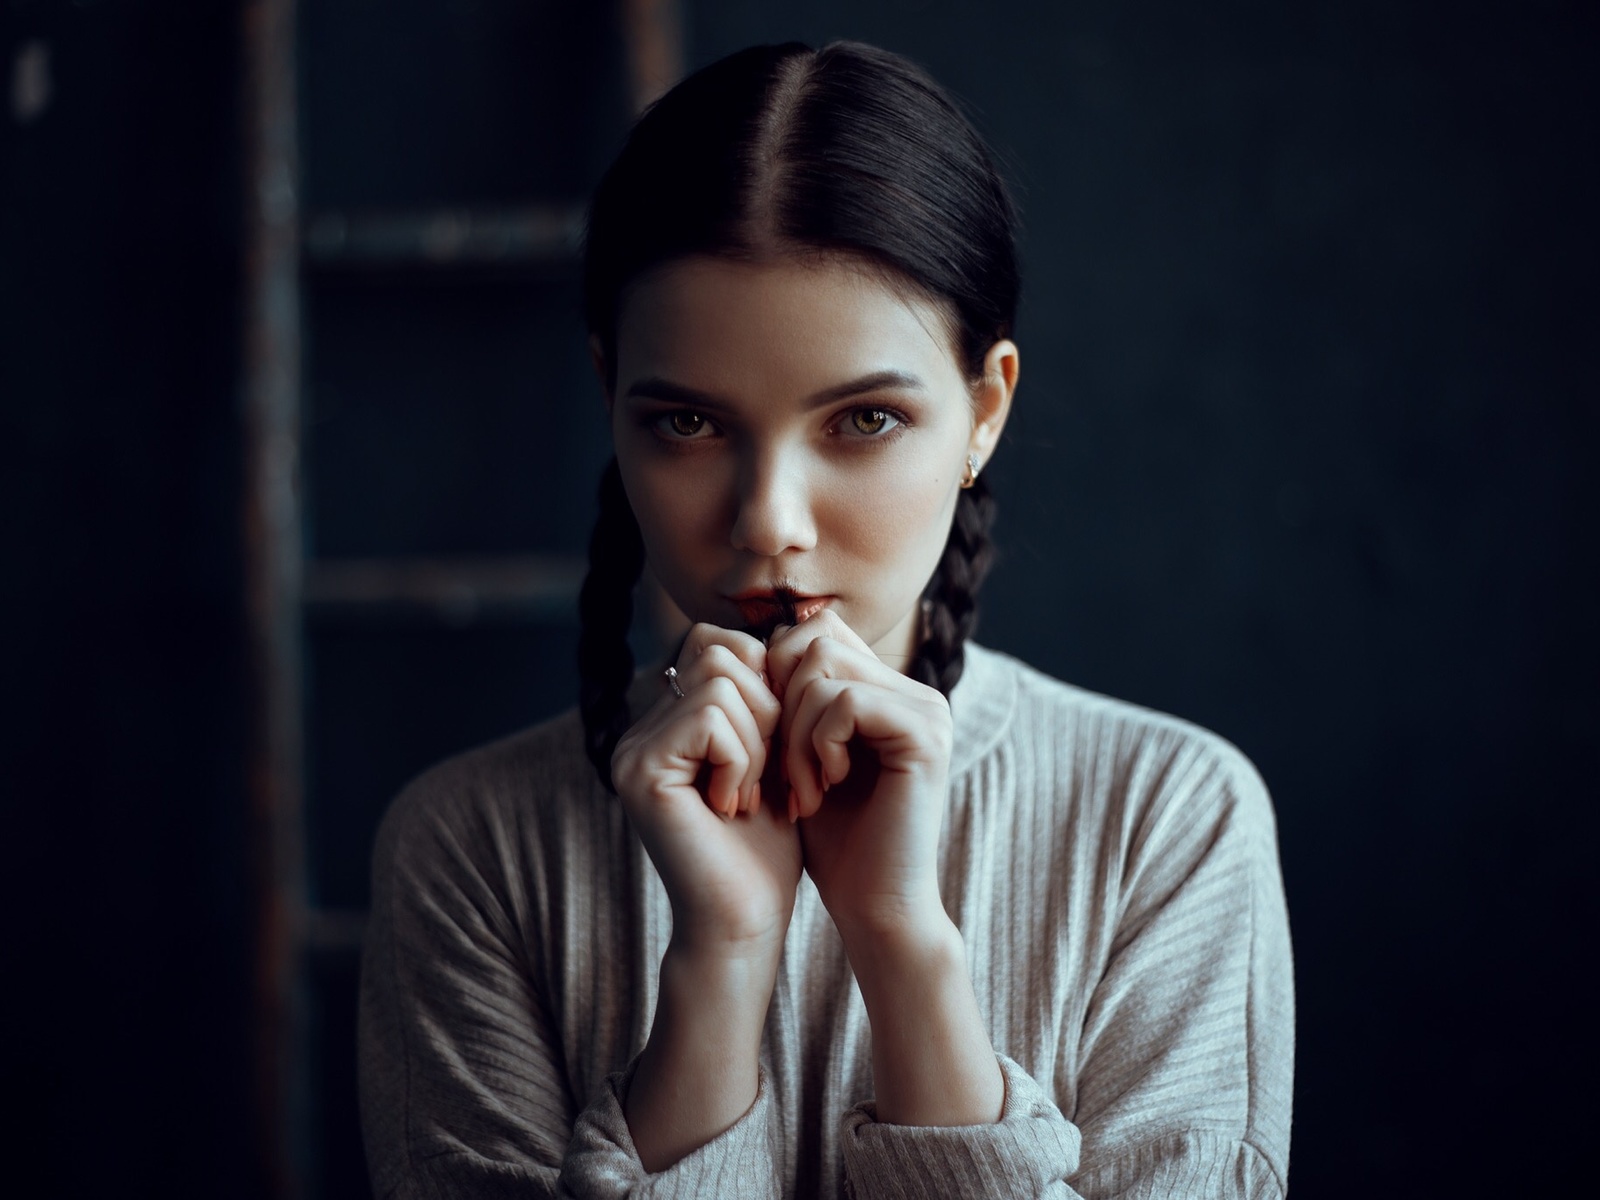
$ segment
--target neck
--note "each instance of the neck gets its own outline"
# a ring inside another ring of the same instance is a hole
[[[921,622],[921,602],[915,605],[884,635],[870,646],[879,659],[902,673],[907,673],[920,646]]]

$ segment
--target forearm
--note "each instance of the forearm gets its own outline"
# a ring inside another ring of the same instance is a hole
[[[742,958],[705,959],[670,946],[661,965],[657,1008],[648,1042],[638,1061],[624,1107],[630,1133],[644,1168],[651,1173],[662,1171],[731,1127],[748,1111],[758,1095],[760,1041],[776,974],[778,954],[758,954]]]
[[[874,1087],[878,1121],[897,1125],[948,1126],[987,1124],[999,1120],[1005,1097],[1004,1078],[980,1014],[967,967],[960,931],[945,918],[917,935],[846,936],[847,951],[863,995],[872,1029]]]

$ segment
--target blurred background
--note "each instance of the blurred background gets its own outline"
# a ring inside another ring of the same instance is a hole
[[[1007,440],[992,466],[1004,556],[987,587],[980,639],[1078,684],[1200,721],[1243,747],[1273,789],[1296,952],[1299,1045],[1291,1177],[1295,1196],[1553,1192],[1593,1111],[1592,956],[1596,651],[1593,627],[1597,161],[1593,6],[1304,0],[736,3],[725,0],[231,0],[0,0],[5,100],[0,186],[0,488],[4,831],[4,1069],[23,1195],[338,1197],[366,1194],[354,1090],[354,991],[371,834],[389,798],[421,767],[569,706],[575,690],[573,602],[607,431],[582,344],[574,252],[581,205],[639,105],[680,74],[754,41],[864,39],[912,56],[965,101],[1002,156],[1024,212],[1023,380]]]

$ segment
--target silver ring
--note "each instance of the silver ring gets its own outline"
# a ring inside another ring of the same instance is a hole
[[[686,694],[679,685],[675,666],[669,666],[665,668],[664,675],[674,695],[680,699],[685,698]]]

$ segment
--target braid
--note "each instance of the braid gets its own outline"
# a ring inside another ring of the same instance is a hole
[[[997,507],[983,475],[959,496],[946,548],[924,594],[925,627],[923,639],[908,675],[948,695],[964,673],[964,641],[974,633],[978,616],[976,594],[993,561],[993,544],[988,535]]]
[[[633,677],[634,659],[627,638],[633,615],[633,590],[642,570],[644,551],[640,530],[624,490],[615,457],[603,471],[598,496],[599,511],[589,544],[589,569],[579,595],[580,630],[578,652],[580,706],[587,753],[605,787],[612,791],[611,757],[631,718],[626,694]]]

